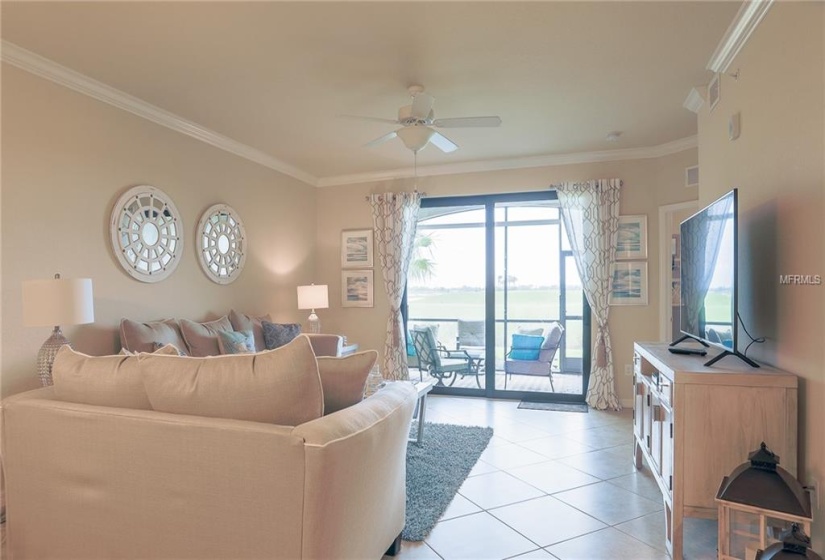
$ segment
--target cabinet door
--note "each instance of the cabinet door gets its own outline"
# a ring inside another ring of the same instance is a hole
[[[662,454],[663,419],[664,417],[663,409],[658,395],[652,392],[650,396],[651,410],[651,427],[649,449],[653,463],[652,468],[661,476]]]
[[[673,413],[671,409],[665,406],[661,406],[663,420],[661,423],[662,429],[661,462],[661,472],[662,480],[672,496],[673,486]]]
[[[654,392],[652,389],[650,380],[645,377],[643,384],[644,388],[644,392],[642,404],[642,425],[641,429],[643,434],[643,440],[645,449],[650,453],[652,449],[653,405],[652,401]]]
[[[634,435],[638,440],[643,441],[646,435],[644,428],[644,409],[646,396],[647,394],[646,385],[641,378],[641,376],[637,374],[635,377],[634,396],[634,408],[633,412],[634,428]]]

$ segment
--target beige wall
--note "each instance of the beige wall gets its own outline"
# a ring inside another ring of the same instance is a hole
[[[260,313],[270,312],[280,320],[302,320],[304,313],[297,310],[295,285],[310,282],[315,262],[315,188],[12,67],[3,64],[2,127],[2,349],[2,390],[5,395],[36,387],[35,355],[51,329],[23,327],[21,317],[21,281],[33,278],[49,278],[57,271],[65,277],[92,277],[94,285],[95,324],[63,329],[78,350],[95,354],[110,353],[118,349],[116,327],[121,317],[148,320],[169,317],[202,319],[226,313],[231,308]],[[108,224],[114,202],[128,187],[148,183],[168,193],[181,213],[185,230],[185,250],[179,267],[166,281],[146,285],[130,278],[115,260],[110,246]],[[233,206],[244,220],[249,242],[249,253],[243,273],[232,285],[222,286],[207,280],[195,257],[194,231],[202,211],[219,201]]]
[[[740,313],[751,334],[768,337],[767,344],[752,347],[750,355],[800,376],[800,441],[802,474],[806,481],[813,477],[825,483],[825,407],[825,358],[823,354],[825,326],[825,286],[779,285],[779,274],[825,274],[825,115],[824,108],[825,46],[822,41],[825,24],[825,3],[775,3],[730,68],[740,70],[738,81],[723,75],[720,102],[711,113],[706,105],[699,113],[700,202],[704,205],[735,186],[740,190]],[[815,549],[821,551],[825,545],[825,507],[815,512]],[[738,111],[741,115],[741,137],[732,143],[727,136],[727,118]]]
[[[574,165],[418,178],[418,189],[431,197],[542,190],[554,183],[596,178],[617,177],[624,181],[621,205],[621,214],[646,214],[648,218],[648,243],[649,305],[616,307],[611,310],[610,323],[620,398],[628,402],[631,398],[631,378],[624,375],[625,365],[632,363],[632,345],[635,340],[658,340],[659,265],[658,260],[658,206],[695,199],[698,191],[684,187],[684,168],[697,163],[697,150],[691,149],[669,156],[652,159]],[[384,294],[380,269],[376,267],[375,308],[340,308],[340,234],[343,229],[372,228],[372,219],[365,195],[375,192],[412,190],[412,179],[391,182],[371,183],[320,189],[318,199],[318,250],[317,282],[329,283],[331,308],[321,313],[325,331],[340,332],[363,347],[383,349],[384,336],[389,308]]]

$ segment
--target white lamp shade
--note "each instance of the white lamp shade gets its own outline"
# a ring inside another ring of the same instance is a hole
[[[407,126],[398,130],[397,134],[402,140],[406,147],[416,153],[425,147],[435,132],[427,126]]]
[[[80,279],[64,279],[28,280],[23,282],[22,296],[23,302],[23,317],[24,325],[29,327],[71,325],[91,323],[94,321],[94,310],[92,280],[88,278]]]
[[[325,309],[329,307],[328,296],[328,285],[313,285],[306,286],[297,286],[298,306],[299,309]]]

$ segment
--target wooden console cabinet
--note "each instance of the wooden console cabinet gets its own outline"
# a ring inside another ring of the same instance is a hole
[[[702,365],[714,355],[712,350],[705,356],[671,354],[666,343],[634,343],[634,465],[641,470],[645,461],[652,472],[662,492],[665,511],[667,548],[674,560],[682,560],[683,534],[683,517],[717,518],[717,507],[714,499],[723,477],[727,475],[764,441],[771,450],[779,455],[782,467],[797,477],[797,376],[768,367],[752,368],[733,357],[728,357],[711,367]]]

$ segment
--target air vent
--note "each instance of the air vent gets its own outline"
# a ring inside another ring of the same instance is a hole
[[[685,168],[685,187],[694,187],[698,186],[699,182],[699,165]]]

